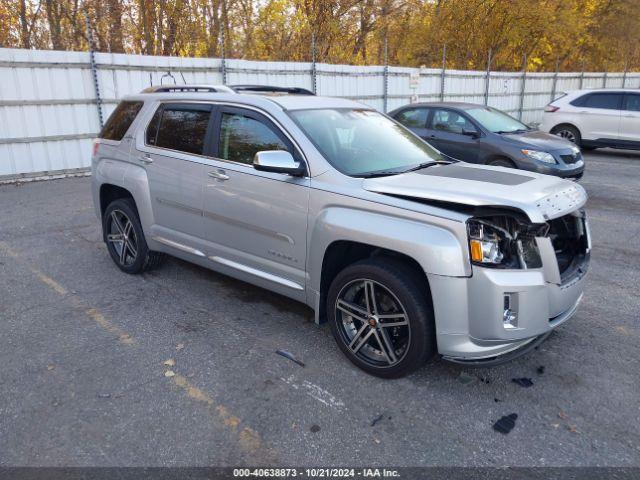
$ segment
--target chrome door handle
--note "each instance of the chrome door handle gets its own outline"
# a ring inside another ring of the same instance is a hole
[[[209,173],[208,171],[208,176],[219,180],[228,180],[230,177],[227,175],[221,172],[215,171],[210,171]]]
[[[138,157],[141,162],[146,164],[150,164],[153,163],[153,159],[147,154],[146,155]]]

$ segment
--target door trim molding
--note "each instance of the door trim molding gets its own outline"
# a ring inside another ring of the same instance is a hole
[[[295,243],[294,239],[288,235],[275,231],[264,228],[245,222],[225,216],[217,214],[207,210],[203,210],[203,216],[210,219],[219,221],[238,227],[250,230],[263,235],[278,239],[278,240],[285,241],[292,245],[296,244]]]
[[[209,256],[208,258],[214,262],[230,267],[235,269],[279,284],[300,291],[304,290],[303,286],[290,280],[248,266],[219,256]]]
[[[160,236],[153,236],[152,239],[158,242],[163,244],[177,249],[194,255],[202,257],[206,257],[206,255],[201,251],[178,242],[173,241]]]

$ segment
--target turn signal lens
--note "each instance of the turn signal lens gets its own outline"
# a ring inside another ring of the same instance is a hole
[[[551,105],[547,105],[544,109],[545,112],[551,113],[555,112],[559,110],[559,107]]]
[[[470,255],[473,262],[477,264],[484,264],[497,265],[501,263],[504,257],[500,244],[503,239],[500,231],[494,227],[473,219],[468,221],[468,228]]]
[[[482,262],[483,259],[482,248],[481,242],[479,240],[475,240],[471,239],[470,242],[471,257],[474,262]]]

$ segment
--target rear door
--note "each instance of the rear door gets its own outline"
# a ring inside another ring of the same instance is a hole
[[[578,109],[577,113],[579,117],[578,123],[580,126],[582,138],[590,140],[606,139],[611,140],[615,140],[619,139],[622,102],[623,98],[623,94],[614,92],[594,92],[579,98],[571,103]]]
[[[640,147],[640,94],[636,93],[628,93],[625,94],[620,126],[620,142],[631,142],[629,146]]]
[[[191,246],[197,243],[197,237],[202,237],[203,181],[203,154],[211,135],[213,106],[209,104],[193,103],[166,102],[159,105],[149,122],[146,129],[141,129],[137,144],[136,161],[146,168],[154,219],[152,235],[156,240],[183,250],[185,246]]]
[[[305,162],[302,156],[282,129],[264,114],[252,109],[228,106],[221,106],[217,112],[213,136],[214,140],[205,175],[203,218],[205,239],[209,242],[210,259],[227,268],[251,279],[255,283],[296,298],[304,299],[307,219],[309,192],[309,178],[255,170],[251,164],[257,151],[287,150],[299,161]]]
[[[443,108],[433,108],[429,121],[429,133],[427,140],[442,152],[451,157],[468,162],[477,162],[480,153],[479,146],[480,138],[463,134],[464,131],[478,131],[475,125],[465,116],[461,113],[451,110]]]

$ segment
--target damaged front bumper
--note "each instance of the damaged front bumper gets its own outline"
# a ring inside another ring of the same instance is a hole
[[[445,359],[459,363],[488,366],[506,362],[527,353],[545,340],[552,330],[566,321],[575,313],[582,298],[588,260],[572,277],[559,285],[546,281],[544,269],[528,270],[503,270],[475,267],[472,277],[465,278],[430,275],[429,282],[434,303],[438,350]]]

